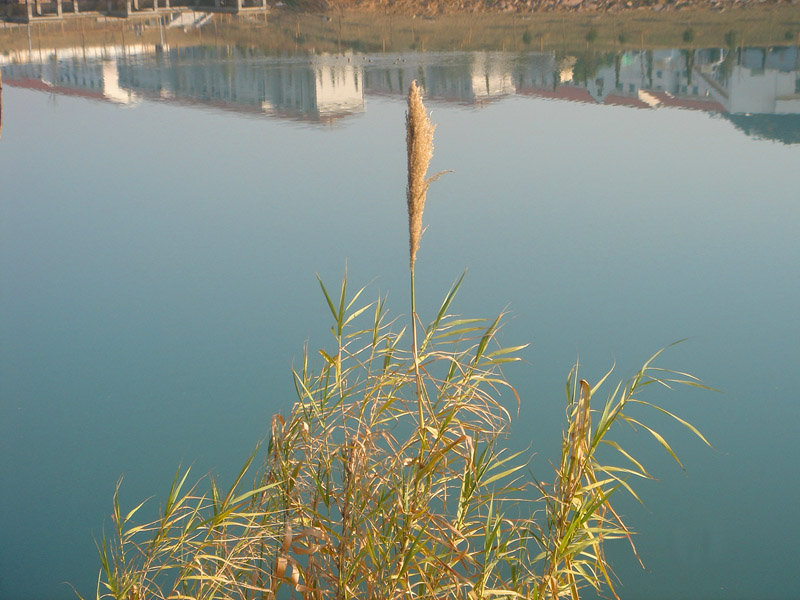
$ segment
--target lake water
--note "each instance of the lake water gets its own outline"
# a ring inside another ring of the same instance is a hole
[[[535,449],[534,469],[545,477],[560,441],[564,378],[578,356],[593,381],[616,361],[618,377],[627,377],[656,350],[689,337],[664,355],[661,365],[695,373],[721,393],[684,390],[650,396],[696,424],[715,447],[710,451],[681,427],[651,415],[685,463],[683,471],[643,433],[621,433],[660,480],[639,486],[644,506],[620,499],[647,570],[640,569],[623,542],[610,551],[626,600],[788,599],[800,597],[798,534],[800,387],[800,60],[797,47],[645,51],[606,55],[467,53],[266,57],[233,48],[155,48],[144,46],[12,53],[1,58],[3,81],[0,186],[0,599],[51,600],[73,597],[67,581],[92,598],[99,566],[93,541],[107,524],[115,482],[123,473],[122,505],[131,507],[150,495],[159,504],[179,463],[230,477],[267,429],[270,415],[293,404],[290,366],[309,339],[311,348],[331,346],[326,311],[314,274],[335,286],[346,267],[351,281],[388,293],[395,314],[407,314],[404,95],[412,78],[421,81],[437,128],[432,170],[453,169],[430,189],[418,265],[420,313],[430,315],[452,281],[467,267],[468,275],[455,309],[466,316],[490,316],[509,308],[504,342],[529,343],[524,363],[505,372],[523,398],[511,444]]]

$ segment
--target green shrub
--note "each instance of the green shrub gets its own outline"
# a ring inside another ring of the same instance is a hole
[[[522,41],[527,45],[528,45],[532,42],[533,36],[530,30],[526,30],[523,34],[522,37]]]

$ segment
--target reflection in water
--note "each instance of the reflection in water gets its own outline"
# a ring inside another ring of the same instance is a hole
[[[735,127],[750,137],[775,140],[788,144],[800,144],[800,115],[755,115],[751,114],[743,115],[724,114],[724,118],[733,123]]]
[[[230,110],[259,113],[317,122],[329,122],[364,111],[366,95],[404,95],[410,80],[418,79],[430,100],[478,106],[514,95],[647,109],[671,107],[720,113],[749,135],[798,144],[798,120],[800,113],[800,58],[797,47],[678,50],[651,50],[602,54],[590,51],[580,56],[565,56],[554,52],[523,54],[478,52],[468,53],[419,53],[393,57],[385,55],[320,55],[309,58],[267,58],[254,56],[246,49],[226,47],[194,47],[167,49],[144,45],[119,48],[82,49],[23,53],[0,58],[7,84],[132,105],[144,98],[204,105]]]
[[[328,121],[362,111],[364,107],[363,71],[353,65],[351,60],[322,56],[300,61],[253,61],[240,54],[230,54],[223,49],[194,47],[159,55],[153,60],[128,59],[118,63],[120,81],[127,87],[151,98],[174,99],[182,102],[212,105],[222,108],[250,112],[258,112],[314,121]]]
[[[59,50],[27,52],[0,57],[3,73],[10,85],[65,95],[75,96],[124,104],[135,104],[140,98],[133,90],[121,88],[119,84],[119,61],[128,56],[146,56],[154,54],[155,46],[135,45],[134,46],[60,49]]]

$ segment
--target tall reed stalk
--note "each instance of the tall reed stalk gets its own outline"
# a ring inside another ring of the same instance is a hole
[[[435,315],[424,328],[416,312],[415,267],[427,190],[434,129],[423,106],[419,86],[411,84],[407,122],[409,239],[411,287],[411,350],[404,350],[405,327],[396,330],[397,320],[388,315],[385,296],[362,304],[363,287],[352,293],[345,276],[336,295],[319,281],[333,324],[336,348],[319,350],[320,361],[315,365],[307,350],[293,374],[297,399],[287,415],[272,417],[268,445],[253,451],[230,488],[222,491],[214,478],[187,488],[189,470],[177,472],[158,519],[141,525],[134,522],[142,504],[124,513],[115,491],[111,534],[98,543],[102,567],[96,597],[120,600],[261,600],[296,597],[306,600],[483,599],[577,600],[586,586],[616,592],[604,551],[605,541],[633,536],[610,502],[620,489],[637,497],[631,481],[651,477],[642,464],[608,435],[619,421],[647,431],[677,460],[668,442],[632,411],[646,407],[677,420],[705,442],[700,432],[681,418],[640,398],[646,385],[701,385],[694,377],[653,367],[654,356],[625,384],[617,384],[598,405],[593,403],[609,374],[592,386],[573,369],[567,381],[567,417],[558,464],[551,485],[526,477],[527,456],[501,447],[512,421],[508,399],[518,406],[521,399],[499,370],[525,346],[502,347],[496,338],[502,319],[463,319],[449,312],[464,275],[452,285]],[[597,454],[601,446],[614,450],[621,464],[601,462]]]
[[[408,97],[408,110],[406,120],[407,164],[407,201],[409,229],[410,280],[412,351],[416,383],[419,425],[420,430],[424,432],[424,418],[423,403],[426,395],[419,368],[417,328],[415,263],[423,231],[422,218],[429,185],[444,173],[443,171],[429,178],[427,173],[433,154],[433,140],[435,128],[432,124],[422,101],[422,93],[416,81],[411,82]]]

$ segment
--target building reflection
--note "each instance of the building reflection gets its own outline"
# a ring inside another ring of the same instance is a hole
[[[223,109],[243,112],[262,113],[302,120],[325,122],[364,111],[363,69],[354,65],[350,57],[317,56],[302,60],[257,60],[243,56],[242,52],[216,48],[182,48],[163,53],[154,60],[126,60],[118,62],[119,78],[122,85],[148,97],[212,106]]]
[[[475,52],[453,54],[433,53],[404,55],[394,58],[372,59],[365,73],[365,84],[368,94],[406,96],[411,81],[415,79],[423,86],[426,99],[472,106],[481,106],[514,94],[516,90],[511,72],[511,61],[507,54],[499,53]]]
[[[154,53],[154,46],[135,45],[122,48],[116,47],[76,48],[29,52],[18,52],[0,57],[3,75],[9,85],[45,91],[56,94],[108,101],[121,104],[136,104],[141,98],[134,90],[121,87],[119,80],[119,60],[127,56],[144,56]]]
[[[232,47],[199,47],[171,48],[132,46],[121,48],[85,48],[73,50],[22,52],[0,57],[6,84],[130,105],[148,98],[327,124],[364,111],[366,96],[404,96],[412,79],[420,82],[429,100],[480,107],[513,95],[652,110],[676,108],[719,113],[746,133],[793,143],[800,142],[796,133],[780,137],[773,132],[780,130],[796,131],[800,110],[800,58],[797,47],[678,50],[649,50],[603,54],[563,55],[553,53],[515,54],[495,52],[449,53],[414,53],[397,56],[379,55],[321,55],[299,58],[260,57],[254,50]]]
[[[706,50],[701,52],[700,78],[708,84],[710,93],[726,107],[726,112],[733,114],[800,114],[800,59],[797,46],[788,48],[748,48],[732,51],[726,54],[720,51]]]

